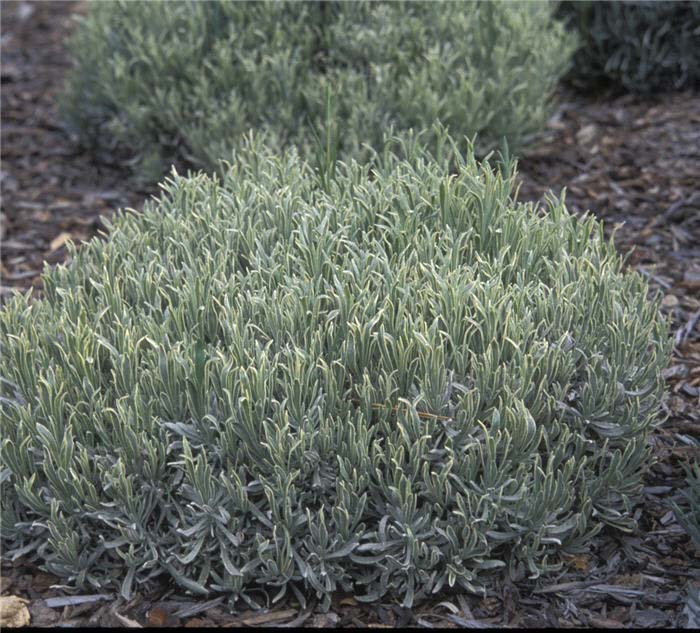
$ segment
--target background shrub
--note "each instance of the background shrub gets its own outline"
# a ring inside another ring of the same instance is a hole
[[[387,130],[428,129],[439,120],[457,136],[478,134],[477,151],[482,153],[501,144],[504,135],[515,148],[539,130],[546,118],[551,91],[569,63],[574,40],[552,16],[549,3],[435,2],[104,2],[93,3],[71,46],[76,62],[63,103],[70,122],[90,142],[117,142],[139,153],[139,169],[149,177],[162,173],[164,163],[182,160],[199,167],[212,168],[235,147],[250,128],[266,129],[279,146],[293,141],[303,154],[316,144],[315,137],[331,139],[340,153],[358,158],[368,155],[362,144],[380,147]],[[334,95],[330,113],[326,96]]]
[[[514,176],[454,153],[453,144],[443,138],[433,159],[412,139],[381,155],[374,167],[338,164],[334,177],[321,177],[292,151],[277,159],[255,141],[245,146],[221,180],[203,175],[169,178],[159,200],[147,203],[144,212],[118,215],[108,240],[85,243],[70,264],[44,274],[45,300],[13,299],[0,314],[2,354],[1,532],[6,556],[28,554],[71,584],[96,588],[115,586],[126,596],[159,576],[170,576],[192,593],[224,592],[255,606],[280,598],[288,591],[317,594],[327,607],[331,593],[342,589],[366,601],[393,594],[408,604],[451,585],[478,592],[490,570],[505,567],[515,579],[559,570],[561,552],[579,552],[604,524],[627,530],[648,453],[646,436],[657,414],[669,336],[640,274],[621,272],[622,261],[594,218],[575,219],[554,199],[543,209],[511,200]]]
[[[583,88],[594,86],[622,88],[633,92],[646,93],[669,89],[696,88],[700,86],[700,3],[693,1],[618,1],[612,2],[566,1],[561,3],[559,14],[568,20],[580,37],[581,45],[575,56],[569,78],[576,85]]]

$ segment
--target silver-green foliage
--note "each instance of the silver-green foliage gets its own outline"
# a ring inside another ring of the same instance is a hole
[[[548,113],[550,96],[559,77],[567,70],[576,39],[552,19],[551,4],[544,2],[205,2],[127,2],[109,0],[94,3],[71,44],[76,63],[63,101],[69,120],[87,141],[116,141],[140,153],[140,170],[162,174],[163,164],[178,160],[206,168],[216,168],[251,128],[267,130],[281,144],[294,143],[305,154],[317,138],[333,137],[340,154],[360,158],[367,154],[364,144],[380,148],[385,130],[427,129],[438,120],[460,137],[478,134],[477,149],[483,152],[507,140],[516,149],[542,127]],[[327,130],[326,94],[334,94],[333,130]]]
[[[406,605],[449,586],[479,591],[491,570],[506,566],[514,576],[546,574],[560,567],[560,553],[580,551],[604,524],[627,530],[649,452],[645,439],[658,412],[667,347],[667,325],[646,297],[647,284],[637,273],[621,273],[622,261],[594,218],[575,219],[554,199],[544,209],[512,200],[513,175],[443,149],[433,158],[410,142],[377,158],[374,168],[338,163],[334,176],[322,178],[292,151],[278,158],[253,141],[220,178],[172,176],[142,214],[124,213],[114,221],[109,239],[85,243],[69,265],[45,274],[45,300],[16,297],[0,314],[2,353],[2,537],[6,555],[29,555],[72,585],[118,588],[126,597],[158,576],[171,577],[192,593],[223,592],[257,605],[287,594],[317,594],[326,604],[337,589],[368,600],[398,595]]]

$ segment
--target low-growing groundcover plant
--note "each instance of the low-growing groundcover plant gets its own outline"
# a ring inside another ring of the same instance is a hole
[[[362,601],[397,596],[406,606],[450,587],[479,592],[495,574],[536,578],[561,568],[563,554],[583,551],[601,527],[632,529],[634,503],[649,456],[646,435],[657,417],[668,345],[667,327],[639,274],[622,272],[622,261],[594,218],[576,219],[554,198],[543,208],[513,200],[514,172],[477,163],[471,150],[463,157],[445,137],[433,157],[412,138],[384,151],[371,166],[339,163],[322,177],[292,149],[279,157],[251,139],[222,176],[169,177],[158,200],[148,202],[142,214],[122,213],[114,220],[109,238],[84,244],[71,263],[44,274],[45,299],[14,298],[0,314],[2,361],[1,529],[5,556],[28,556],[75,587],[118,588],[126,598],[158,578],[171,578],[194,595],[222,592],[256,607],[293,595],[302,600],[315,594],[327,608],[334,592],[349,592]]]
[[[573,84],[585,90],[595,87],[614,87],[638,93],[652,93],[660,90],[700,88],[700,3],[696,1],[570,1],[560,3],[558,15],[567,21],[572,29],[579,35],[580,47],[576,53],[568,77]]]
[[[504,136],[514,151],[541,129],[549,113],[550,97],[557,81],[567,69],[577,39],[553,18],[551,2],[242,2],[222,1],[128,2],[108,0],[92,3],[70,46],[76,62],[64,95],[64,110],[71,125],[88,144],[118,145],[136,153],[136,174],[147,179],[163,174],[172,162],[215,170],[252,128],[266,131],[279,147],[294,143],[302,154],[315,155],[318,138],[331,138],[341,157],[367,158],[367,146],[382,147],[386,130],[428,130],[438,120],[460,138],[477,135],[476,148],[481,154],[501,145]],[[334,105],[329,119],[327,105],[329,93]]]

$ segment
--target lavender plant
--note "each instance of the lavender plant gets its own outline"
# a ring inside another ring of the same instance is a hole
[[[567,79],[576,87],[588,92],[597,87],[648,94],[666,90],[696,89],[700,84],[700,3],[685,0],[645,1],[634,0],[594,2],[587,0],[561,2],[557,12],[579,36],[581,44],[576,53]]]
[[[436,120],[444,123],[458,137],[478,135],[476,148],[481,154],[501,145],[504,136],[514,151],[541,129],[549,112],[550,97],[558,79],[567,69],[576,38],[553,19],[548,2],[237,2],[227,1],[128,2],[109,0],[92,4],[71,45],[76,64],[64,96],[64,109],[72,126],[85,140],[112,153],[117,146],[136,153],[138,174],[147,177],[160,176],[172,161],[214,170],[251,128],[267,131],[279,146],[293,144],[305,155],[315,154],[315,136],[326,138],[326,94],[331,91],[334,98],[334,143],[344,157],[367,158],[369,147],[382,147],[385,130],[429,129]]]
[[[169,578],[194,595],[223,594],[254,607],[315,594],[327,608],[334,592],[348,592],[365,601],[398,596],[405,606],[452,587],[478,593],[495,573],[536,578],[561,569],[561,554],[582,551],[603,525],[624,530],[633,528],[632,511],[649,454],[646,437],[657,416],[668,349],[667,329],[641,275],[622,271],[622,261],[594,218],[575,219],[555,198],[542,208],[513,199],[514,170],[477,162],[471,149],[463,156],[449,139],[438,135],[437,151],[428,153],[416,139],[395,142],[368,165],[338,162],[332,175],[322,177],[293,150],[278,156],[249,138],[222,176],[172,174],[142,213],[123,212],[113,221],[108,239],[85,243],[69,264],[44,273],[45,299],[16,296],[0,313],[2,408],[0,466],[2,556],[30,558],[75,588],[118,589],[126,599],[160,578]]]

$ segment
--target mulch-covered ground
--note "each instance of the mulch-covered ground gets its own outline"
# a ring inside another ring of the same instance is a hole
[[[612,226],[620,224],[615,241],[624,253],[633,248],[628,264],[649,278],[652,288],[663,293],[663,310],[671,315],[676,340],[672,362],[666,373],[669,396],[666,404],[668,418],[652,436],[656,461],[647,477],[643,503],[638,507],[639,531],[628,536],[606,531],[596,538],[588,555],[572,557],[559,575],[538,581],[498,582],[486,598],[456,595],[409,610],[392,603],[365,606],[340,597],[326,614],[290,603],[263,613],[227,613],[221,597],[208,602],[196,601],[170,586],[126,604],[115,595],[72,596],[56,587],[58,579],[18,562],[3,561],[0,595],[25,597],[32,625],[102,626],[181,625],[254,626],[258,625],[351,626],[444,626],[478,628],[501,626],[677,627],[688,623],[683,611],[689,589],[700,595],[700,559],[669,509],[668,500],[682,501],[678,490],[685,484],[681,464],[700,458],[700,175],[700,95],[672,94],[645,101],[633,96],[594,100],[562,90],[558,107],[541,142],[520,161],[521,199],[539,200],[550,188],[557,194],[565,186],[568,209],[581,213],[590,209]],[[125,206],[138,208],[152,191],[138,191],[128,179],[128,169],[115,158],[110,164],[100,163],[64,129],[55,102],[68,62],[63,43],[72,26],[71,15],[85,7],[77,2],[2,2],[2,163],[0,174],[2,201],[2,258],[0,302],[17,289],[40,288],[39,274],[45,261],[52,265],[65,260],[65,241],[90,239],[100,228],[99,217]]]

